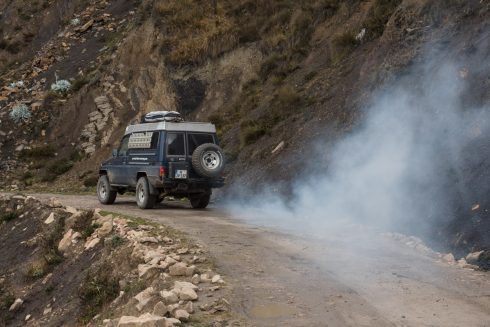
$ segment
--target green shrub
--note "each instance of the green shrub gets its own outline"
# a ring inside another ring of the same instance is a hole
[[[49,145],[44,145],[42,146],[37,147],[30,149],[25,149],[21,151],[20,156],[23,158],[36,159],[53,157],[55,154],[55,150],[53,146]]]
[[[19,216],[17,212],[16,212],[10,211],[12,212],[7,212],[3,213],[0,217],[0,223],[3,222],[7,222],[11,221],[15,219]]]
[[[85,228],[81,231],[82,235],[85,239],[89,237],[94,233],[97,228],[101,227],[101,224],[96,223],[92,223],[85,226]]]
[[[119,235],[116,234],[111,237],[111,243],[112,247],[117,247],[123,244],[124,244],[124,238],[123,238]]]
[[[69,171],[73,166],[73,162],[72,162],[67,159],[60,159],[53,162],[47,167],[47,171],[52,174],[56,176],[62,175],[63,174]]]

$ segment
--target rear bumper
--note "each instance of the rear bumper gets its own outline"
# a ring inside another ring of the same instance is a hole
[[[150,179],[150,183],[156,188],[166,193],[198,193],[205,192],[212,188],[219,188],[224,186],[225,182],[225,178],[207,179],[196,178],[182,179],[176,179],[164,178],[163,180],[157,177],[155,177]]]

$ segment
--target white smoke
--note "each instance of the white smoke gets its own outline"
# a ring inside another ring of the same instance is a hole
[[[245,204],[231,201],[229,207],[233,214],[257,223],[302,232],[325,233],[345,224],[354,223],[390,230],[403,229],[408,226],[418,234],[431,235],[434,227],[448,219],[452,210],[450,200],[456,193],[464,198],[465,190],[452,190],[449,186],[458,185],[462,152],[474,138],[481,137],[489,120],[489,108],[463,108],[461,99],[466,87],[464,76],[460,70],[464,65],[432,63],[399,80],[392,86],[385,88],[373,97],[375,101],[365,108],[361,124],[341,140],[325,155],[324,140],[313,140],[312,152],[308,160],[313,166],[300,171],[292,184],[294,188],[292,197],[283,198],[270,188],[265,188]],[[328,161],[328,171],[320,175],[315,167],[325,156]],[[304,174],[309,171],[315,171],[309,176]]]

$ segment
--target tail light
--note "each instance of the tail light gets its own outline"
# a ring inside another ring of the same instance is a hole
[[[164,178],[165,176],[165,172],[166,174],[165,168],[164,166],[160,166],[160,169],[159,174],[160,178]]]

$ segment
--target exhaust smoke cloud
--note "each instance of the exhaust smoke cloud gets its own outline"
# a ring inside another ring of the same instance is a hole
[[[312,140],[312,150],[307,162],[313,165],[297,172],[293,185],[292,197],[285,198],[272,191],[273,187],[261,191],[246,202],[230,201],[229,208],[234,214],[263,225],[277,227],[304,233],[324,234],[351,223],[370,226],[385,230],[409,232],[432,240],[434,235],[440,235],[442,229],[450,228],[463,212],[468,213],[475,204],[486,202],[479,196],[489,192],[489,179],[480,178],[474,168],[483,169],[489,159],[490,111],[488,107],[474,107],[466,100],[472,91],[465,80],[468,73],[463,64],[434,62],[415,69],[373,96],[374,101],[364,109],[362,123],[330,149],[326,150],[322,140]],[[327,160],[329,169],[322,174],[318,174],[317,165]],[[481,219],[476,214],[469,221]],[[310,175],[304,174],[309,171],[316,171]]]

